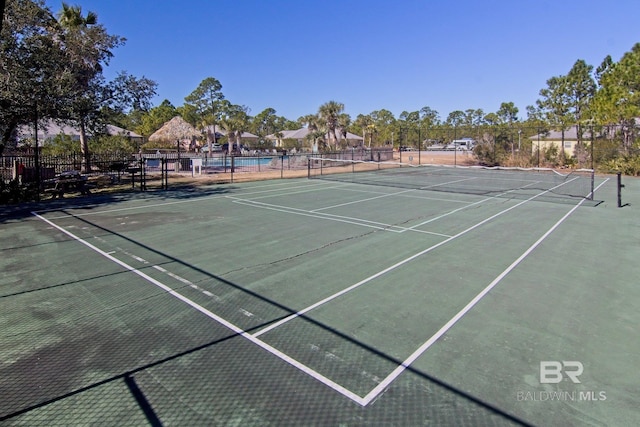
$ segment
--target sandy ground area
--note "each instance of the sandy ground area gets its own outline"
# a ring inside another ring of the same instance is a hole
[[[439,151],[407,151],[407,152],[394,152],[394,160],[416,165],[421,164],[472,165],[477,164],[475,159],[471,153],[465,152]],[[306,168],[301,169],[282,170],[270,170],[258,172],[245,172],[239,171],[233,174],[233,182],[242,182],[275,179],[286,178],[302,178],[307,177],[308,172]],[[193,176],[189,173],[169,173],[169,184],[190,184],[194,185],[201,184],[228,183],[232,181],[231,173],[206,173],[204,172],[200,175],[197,174]]]
[[[178,173],[169,170],[169,188],[184,186],[193,186],[239,182],[244,182],[292,178],[304,178],[308,176],[308,171],[306,167],[302,166],[296,169],[264,169],[260,172],[252,171],[242,171],[241,167],[237,168],[233,175],[229,172],[209,172],[203,169],[202,174],[196,174],[192,176],[191,171]],[[407,152],[394,152],[394,160],[415,165],[421,164],[472,165],[477,164],[475,159],[471,153],[442,151],[407,151]],[[123,174],[121,183],[113,184],[108,176],[96,176],[89,179],[92,189],[92,193],[103,193],[139,191],[140,187],[137,174],[133,189],[129,175]],[[147,189],[156,189],[161,187],[161,177],[159,173],[150,173],[147,177]],[[361,170],[365,170],[367,166],[363,164]],[[68,195],[73,197],[73,193]]]

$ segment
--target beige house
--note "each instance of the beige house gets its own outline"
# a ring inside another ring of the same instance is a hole
[[[546,133],[543,133],[530,137],[532,144],[532,154],[536,154],[538,150],[543,151],[553,146],[557,147],[559,154],[563,149],[566,157],[574,157],[576,146],[578,142],[577,131],[577,126],[574,125],[564,131],[564,138],[561,131],[553,130]],[[591,132],[584,127],[582,135],[582,142],[588,144],[590,143],[591,137]]]
[[[304,144],[307,140],[307,136],[309,133],[308,127],[295,130],[285,130],[281,131],[277,134],[272,134],[265,137],[267,139],[273,141],[276,147],[283,147],[283,140],[291,139],[296,140],[300,143]],[[340,131],[336,131],[337,140],[338,144],[345,140],[349,146],[361,146],[364,140],[363,137],[347,132],[346,139],[345,139]],[[329,139],[327,134],[326,140]]]
[[[215,126],[211,125],[206,127],[205,128],[205,134],[207,135],[207,139],[212,141],[214,132],[215,130],[216,140],[227,135],[227,131],[219,125]],[[259,138],[258,136],[246,131],[241,133],[240,140],[240,144],[249,144],[258,142]],[[233,143],[237,143],[235,136],[231,138]]]

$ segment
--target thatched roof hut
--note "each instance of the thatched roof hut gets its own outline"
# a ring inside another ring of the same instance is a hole
[[[149,141],[156,141],[173,142],[180,141],[182,148],[188,149],[195,145],[195,139],[202,133],[178,115],[166,123],[159,129],[151,135],[149,137]]]

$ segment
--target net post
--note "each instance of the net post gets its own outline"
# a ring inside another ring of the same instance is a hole
[[[308,179],[312,178],[311,177],[311,159],[310,156],[307,160],[308,164],[307,166],[308,172]]]
[[[589,200],[594,200],[595,184],[594,180],[595,176],[595,172],[593,168],[591,170],[591,175],[590,180],[591,178],[591,184],[590,193],[588,199]]]

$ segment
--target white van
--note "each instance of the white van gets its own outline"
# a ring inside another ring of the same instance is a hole
[[[444,148],[447,150],[470,151],[474,148],[475,142],[472,138],[464,138],[460,139],[454,140],[449,144]]]

